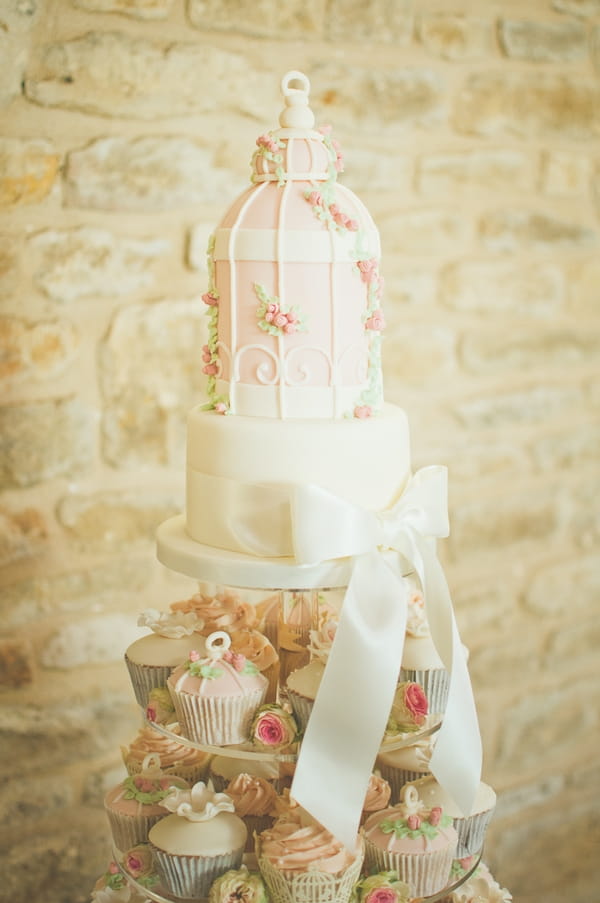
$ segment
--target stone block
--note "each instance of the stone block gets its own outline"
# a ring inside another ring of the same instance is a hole
[[[469,241],[472,229],[471,223],[462,214],[451,209],[441,208],[430,208],[397,212],[393,213],[393,228],[390,220],[389,229],[391,236],[387,252],[396,255],[415,255],[440,256],[464,250],[464,245]],[[379,217],[378,226],[383,231],[388,229],[387,216]]]
[[[66,398],[27,404],[9,405],[0,408],[0,433],[3,465],[0,471],[0,485],[7,487],[25,487],[58,477],[73,477],[86,471],[91,464],[93,439],[93,414],[77,399]]]
[[[557,774],[549,776],[538,781],[521,785],[513,789],[500,792],[497,797],[497,802],[494,819],[501,820],[515,815],[524,814],[524,810],[543,805],[557,799],[565,787],[565,776]]]
[[[544,260],[528,260],[522,263],[519,259],[506,259],[477,259],[450,264],[442,269],[440,279],[440,298],[445,305],[453,310],[484,314],[512,314],[537,317],[552,317],[566,305],[566,275],[558,264]]]
[[[552,4],[552,8],[558,12],[583,18],[593,17],[600,14],[600,0],[553,0]]]
[[[479,225],[479,231],[482,242],[487,249],[497,252],[514,252],[527,248],[546,250],[563,249],[585,249],[598,244],[598,231],[585,224],[564,220],[534,211],[516,209],[493,210],[482,216]]]
[[[534,440],[531,447],[537,471],[549,471],[564,472],[568,470],[583,470],[587,467],[593,469],[600,459],[600,426],[590,422],[585,424],[580,424],[577,428],[542,436]]]
[[[581,618],[596,611],[598,595],[600,591],[600,575],[597,558],[593,554],[561,561],[546,566],[535,573],[525,595],[524,603],[527,610],[542,618],[565,615]]]
[[[68,154],[65,178],[65,198],[68,206],[114,211],[147,212],[168,210],[204,203],[224,203],[224,199],[233,198],[238,186],[232,186],[228,173],[215,166],[211,152],[190,138],[173,136],[130,138],[120,137],[104,138],[93,142],[83,149]]]
[[[484,136],[513,136],[536,140],[576,141],[581,142],[597,140],[600,130],[600,86],[597,81],[576,73],[537,72],[534,79],[529,72],[509,71],[502,69],[474,72],[466,78],[462,89],[457,95],[454,113],[454,125],[459,132]]]
[[[466,644],[475,648],[481,640],[481,633],[487,630],[498,631],[513,622],[518,610],[518,587],[511,581],[499,578],[492,582],[479,580],[475,583],[463,582],[459,580],[452,581],[452,596],[457,618],[463,639]]]
[[[265,104],[277,103],[276,87],[262,69],[254,68],[247,58],[207,44],[189,43],[164,43],[113,31],[92,31],[80,37],[49,44],[30,60],[25,82],[25,93],[28,99],[43,106],[58,107],[86,113],[151,121],[156,119],[227,111],[257,118],[264,116]]]
[[[33,649],[28,641],[15,638],[0,639],[0,686],[5,687],[18,688],[33,683],[35,670]],[[2,824],[1,803],[0,805],[0,825]]]
[[[163,520],[180,512],[182,499],[175,500],[158,492],[101,492],[88,494],[78,493],[63,497],[58,504],[57,519],[70,536],[81,548],[99,550],[120,550],[126,547],[136,547],[153,542],[156,529]]]
[[[345,144],[341,146],[344,154],[344,173],[342,177],[344,185],[359,194],[371,212],[379,199],[373,195],[379,192],[389,193],[391,188],[399,192],[409,191],[412,174],[412,160],[409,156],[398,153],[386,153],[385,151],[349,146],[346,154]],[[364,194],[369,195],[365,200]]]
[[[19,0],[4,0],[0,14],[0,107],[6,107],[21,94],[21,85],[30,50],[31,34],[33,28],[39,20],[40,6],[33,0],[26,2]]]
[[[48,534],[45,520],[43,515],[39,510],[32,508],[27,508],[17,511],[10,511],[4,508],[0,508],[0,567],[16,561],[34,557],[42,552],[47,544]]]
[[[459,360],[469,372],[480,374],[499,374],[509,372],[524,372],[534,369],[554,368],[558,370],[593,362],[600,352],[600,334],[590,328],[586,330],[541,328],[538,322],[528,328],[522,325],[519,329],[500,330],[497,325],[490,328],[469,331],[462,338],[459,349]]]
[[[548,384],[512,391],[499,390],[495,393],[468,400],[458,401],[454,406],[454,412],[460,423],[468,429],[502,428],[534,425],[542,423],[547,426],[580,409],[582,405],[581,391],[576,387]]]
[[[439,71],[425,67],[380,69],[355,65],[351,66],[328,62],[314,69],[311,94],[313,110],[320,110],[320,122],[326,122],[328,110],[337,128],[350,128],[363,134],[378,133],[384,128],[388,136],[405,133],[407,129],[417,127],[430,128],[440,123],[446,114],[446,89]]]
[[[456,369],[455,356],[455,337],[452,331],[444,328],[431,326],[399,327],[395,329],[390,326],[386,333],[386,340],[383,351],[385,371],[388,379],[401,385],[420,386],[436,385],[452,376]]]
[[[217,30],[228,31],[266,38],[282,38],[288,41],[293,34],[295,40],[313,40],[321,36],[323,28],[324,10],[324,0],[289,0],[285,3],[274,3],[270,0],[255,0],[251,7],[243,0],[228,0],[227,4],[219,0],[188,0],[188,15],[192,25],[202,30]]]
[[[12,295],[19,284],[21,278],[22,256],[22,241],[15,235],[5,233],[0,235],[0,298],[8,298]]]
[[[444,451],[442,447],[434,457],[437,462],[443,455],[444,462],[448,468],[452,484],[461,482],[467,485],[477,480],[487,480],[491,483],[500,480],[509,480],[523,474],[529,468],[529,459],[526,449],[513,438],[513,442],[506,442],[501,439],[487,443],[465,436],[461,443],[451,443],[447,440],[443,441]]]
[[[75,360],[79,342],[79,337],[72,322],[64,320],[56,320],[31,323],[16,317],[0,317],[0,348],[2,353],[0,365],[0,380],[5,386],[29,380],[51,380],[66,370]]]
[[[448,544],[453,561],[484,553],[498,553],[499,548],[504,550],[524,542],[547,542],[556,534],[560,521],[557,501],[552,494],[528,491],[526,506],[520,491],[509,488],[501,498],[472,501],[461,500],[461,504],[452,508],[452,528]]]
[[[531,156],[521,151],[505,148],[481,149],[425,154],[418,160],[416,181],[417,191],[426,196],[438,196],[450,193],[459,193],[463,198],[468,192],[493,191],[504,192],[508,190],[523,189],[532,189],[536,175],[535,170],[535,162]]]
[[[397,46],[405,46],[410,42],[412,34],[414,0],[372,0],[366,5],[359,0],[329,0],[326,4],[325,33],[328,40],[346,42],[392,43]]]
[[[40,203],[49,195],[56,182],[60,161],[59,155],[49,141],[38,139],[21,139],[4,137],[0,139],[0,208],[34,204]]]
[[[444,59],[455,61],[472,61],[488,57],[494,52],[494,39],[492,22],[484,19],[454,13],[436,12],[418,16],[416,34],[428,52]]]
[[[174,459],[169,437],[170,420],[185,419],[188,410],[202,397],[205,381],[199,362],[199,351],[206,340],[206,325],[205,306],[198,297],[188,300],[168,300],[147,304],[130,305],[119,310],[100,349],[100,375],[103,394],[106,402],[102,431],[104,456],[116,467],[137,469],[141,463],[163,464]]]
[[[512,685],[516,673],[522,680],[529,683],[540,673],[543,659],[541,636],[531,637],[528,632],[515,630],[512,635],[500,634],[494,638],[494,643],[470,650],[469,671],[475,687],[491,690],[500,686],[505,687]]]
[[[498,31],[501,48],[509,58],[534,62],[565,63],[580,61],[587,56],[587,38],[586,29],[581,23],[567,20],[544,22],[522,19],[501,19],[498,24]]]
[[[3,587],[3,625],[10,630],[25,626],[38,619],[59,614],[72,614],[105,611],[120,606],[130,608],[138,600],[136,610],[142,610],[150,596],[151,585],[156,579],[159,566],[154,557],[149,555],[136,557],[130,554],[124,558],[111,558],[96,566],[48,575],[40,578],[31,578]]]
[[[102,807],[105,794],[123,780],[125,776],[123,762],[102,770],[95,770],[89,773],[86,778],[83,790],[82,801],[84,805],[100,808]]]
[[[116,13],[125,15],[132,18],[143,20],[162,20],[167,18],[173,5],[173,0],[72,0],[74,6],[87,11],[97,13]]]
[[[388,257],[390,266],[386,266],[385,289],[385,299],[386,315],[393,319],[399,313],[399,309],[409,306],[425,307],[434,304],[437,297],[438,283],[437,274],[431,266],[417,266],[411,267],[401,266],[397,269],[391,256],[386,255],[384,250],[384,258]]]
[[[591,29],[589,42],[591,58],[595,70],[600,74],[600,25],[596,25]]]
[[[43,667],[49,669],[72,670],[83,666],[122,661],[126,648],[135,640],[148,632],[137,627],[137,617],[117,614],[104,614],[98,617],[91,617],[81,621],[73,621],[62,626],[51,634],[46,641],[40,656],[40,662]]]
[[[589,157],[576,151],[560,150],[548,150],[542,154],[540,174],[541,178],[541,190],[548,195],[562,196],[585,195],[589,190],[590,180],[592,176],[592,162]]]
[[[589,550],[600,547],[600,512],[594,490],[595,482],[593,471],[587,481],[572,491],[569,501],[571,511],[568,523],[568,530],[575,543],[582,549]]]
[[[75,798],[73,788],[65,777],[45,774],[41,776],[26,776],[17,781],[12,781],[4,791],[0,800],[0,829],[9,827],[16,832],[23,824],[39,822],[42,818],[53,817],[74,804]]]
[[[597,680],[600,675],[600,668],[598,662],[598,650],[600,646],[600,620],[597,616],[589,618],[582,618],[577,623],[564,625],[555,631],[548,646],[546,662],[546,668],[550,671],[560,671],[566,673],[587,673],[590,677],[595,674]]]
[[[84,226],[73,230],[48,230],[35,234],[28,242],[28,250],[35,283],[50,299],[61,302],[71,302],[84,297],[109,297],[129,295],[133,292],[154,287],[156,280],[152,265],[167,252],[170,243],[160,238],[138,239],[120,236],[108,230]]]

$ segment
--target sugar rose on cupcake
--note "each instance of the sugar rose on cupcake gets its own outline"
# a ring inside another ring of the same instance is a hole
[[[284,748],[294,743],[298,735],[298,728],[294,716],[279,705],[266,703],[257,709],[250,726],[250,737],[253,744],[259,748],[276,750]]]
[[[410,897],[410,889],[407,884],[399,880],[397,872],[393,871],[384,871],[366,878],[357,884],[355,891],[355,896],[356,903],[409,903]]]
[[[429,711],[428,701],[422,687],[417,683],[410,681],[405,681],[398,684],[387,725],[386,733],[414,732],[424,725]]]
[[[211,887],[208,899],[209,903],[269,903],[266,887],[259,872],[249,870],[244,866],[237,870],[230,870],[215,880]]]
[[[138,844],[126,852],[123,858],[123,867],[138,883],[144,887],[151,887],[158,883],[159,879],[154,870],[152,854],[147,844]]]

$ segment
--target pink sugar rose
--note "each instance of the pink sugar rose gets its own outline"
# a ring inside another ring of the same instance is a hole
[[[349,231],[354,232],[358,231],[359,226],[357,221],[353,219],[350,219],[347,225],[348,232]]]
[[[218,306],[218,298],[213,292],[208,292],[202,295],[202,300],[209,306]]]
[[[196,650],[191,650],[188,657],[190,662],[195,662],[200,660],[200,653]]]
[[[152,792],[154,788],[153,782],[147,779],[143,778],[137,777],[134,782],[137,789],[142,792],[147,793]]]
[[[369,284],[377,273],[378,261],[374,258],[358,261],[357,265],[360,272],[362,281]]]
[[[273,322],[274,316],[275,316],[273,312],[269,311],[267,311],[264,316],[265,321],[269,323]]]
[[[381,309],[376,309],[373,313],[365,322],[365,328],[376,331],[380,331],[385,328],[385,320]]]
[[[273,324],[278,328],[282,328],[288,323],[286,315],[280,312],[280,313],[276,314],[273,320]]]
[[[364,903],[397,903],[398,899],[398,895],[392,888],[380,887],[371,891],[364,899]]]
[[[368,405],[357,405],[354,410],[354,417],[361,419],[368,419],[372,414],[372,408]]]
[[[228,649],[223,655],[223,660],[232,665],[236,671],[241,672],[246,664],[246,660],[245,656],[239,653],[235,653]]]
[[[435,826],[439,825],[442,817],[442,807],[432,807],[429,817],[429,821],[431,825]]]
[[[227,412],[227,408],[226,404],[222,402],[219,402],[215,404],[214,409],[217,413],[221,414],[225,414]]]
[[[155,705],[152,703],[146,706],[145,715],[147,720],[155,722],[157,721],[157,710]]]
[[[340,213],[340,209],[338,205],[336,204],[333,204],[329,205],[329,211],[334,218]]]
[[[216,362],[211,363],[207,364],[202,368],[203,373],[207,375],[216,375],[218,372],[218,366]]]
[[[307,198],[308,202],[313,206],[321,206],[323,201],[322,194],[317,191],[312,191]]]
[[[203,361],[207,363],[211,361],[211,357],[212,357],[209,347],[205,344],[202,349],[202,357]]]
[[[459,860],[460,867],[466,871],[471,867],[474,856],[470,855]]]
[[[286,334],[293,334],[296,332],[296,328],[294,323],[287,322],[285,326],[283,328],[283,332]]]
[[[414,831],[419,829],[421,824],[421,818],[416,814],[410,814],[407,819],[407,825],[410,830]]]
[[[126,856],[125,866],[128,872],[135,878],[139,877],[139,876],[143,870],[144,865],[140,857],[133,853],[131,853]]]
[[[406,706],[415,719],[416,723],[422,723],[429,711],[428,700],[422,688],[419,684],[411,682],[407,684],[405,691],[405,702]]]

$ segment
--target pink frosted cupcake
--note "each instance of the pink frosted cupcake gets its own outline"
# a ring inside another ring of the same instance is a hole
[[[232,869],[238,869],[241,865],[248,831],[241,819],[235,814],[232,800],[225,794],[215,793],[200,781],[191,790],[174,792],[163,800],[165,817],[150,829],[148,838],[157,871],[164,886],[176,897],[194,899],[207,897],[212,883],[223,874]]]
[[[374,813],[386,809],[389,805],[391,790],[389,783],[378,774],[372,774],[370,778],[363,806],[363,811],[361,817],[361,825]]]
[[[165,775],[160,768],[159,756],[149,755],[144,760],[140,773],[127,778],[107,793],[104,800],[104,804],[115,845],[119,850],[124,851],[147,841],[149,829],[158,821],[165,816],[165,809],[159,804],[170,792],[173,787],[184,789],[188,787],[187,782],[178,777]]]
[[[121,747],[122,758],[129,775],[135,775],[141,772],[144,760],[149,753],[159,756],[162,771],[168,776],[176,776],[183,779],[191,786],[204,778],[210,765],[211,755],[201,750],[178,742],[177,737],[182,732],[178,724],[170,724],[169,729],[171,737],[150,726],[142,727],[128,747]]]
[[[184,735],[197,742],[209,745],[230,745],[244,742],[248,736],[249,723],[256,709],[264,700],[268,683],[255,666],[243,656],[230,650],[231,638],[225,631],[215,631],[206,640],[207,657],[203,658],[199,653],[192,651],[185,663],[174,670],[166,683],[174,703],[176,713]]]
[[[444,813],[451,818],[458,835],[458,844],[456,857],[460,859],[479,852],[482,848],[487,828],[492,818],[496,804],[496,795],[493,789],[482,781],[479,785],[471,811],[466,817],[461,811],[452,798],[437,781],[432,775],[414,782],[410,786],[414,787],[420,798],[427,808],[438,807],[443,808]]]
[[[203,640],[197,631],[203,627],[204,622],[197,617],[195,613],[162,613],[154,609],[147,609],[138,617],[138,625],[148,627],[152,632],[130,644],[125,653],[125,660],[138,704],[145,708],[151,691],[156,688],[164,687],[172,670],[184,660],[192,649],[203,649]]]
[[[438,893],[447,885],[457,847],[458,837],[450,816],[445,816],[440,808],[426,809],[413,786],[403,788],[400,804],[396,806],[371,815],[362,829],[365,840],[365,859],[367,870],[374,872],[393,870],[397,872],[400,879],[409,885],[413,897],[429,896]]]
[[[254,850],[254,832],[259,833],[272,826],[275,819],[275,807],[277,799],[277,795],[272,785],[264,779],[250,774],[241,773],[227,785],[225,792],[233,801],[236,813],[244,822],[248,830],[248,839],[246,850],[248,852]]]
[[[348,903],[361,870],[363,858],[362,841],[358,837],[356,849],[350,852],[321,825],[316,822],[302,809],[297,807],[297,817],[277,820],[272,827],[257,837],[257,852],[259,868],[274,903],[293,903],[299,899],[307,903],[323,903],[334,900],[338,903]]]

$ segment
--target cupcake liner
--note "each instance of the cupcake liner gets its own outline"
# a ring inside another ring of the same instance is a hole
[[[248,833],[245,852],[250,853],[254,852],[255,846],[255,835],[259,834],[263,831],[271,827],[275,821],[275,817],[270,815],[248,815],[240,817],[246,826]]]
[[[430,713],[443,714],[446,708],[450,681],[448,672],[444,668],[423,670],[415,669],[406,669],[401,667],[399,681],[409,681],[417,683],[422,687],[427,698]]]
[[[148,816],[142,815],[132,816],[120,815],[107,807],[106,811],[115,846],[122,852],[126,851],[140,843],[146,843],[148,839],[148,834],[153,825],[169,814],[165,808],[164,814]]]
[[[377,767],[382,777],[390,784],[391,792],[390,800],[395,804],[399,799],[402,786],[406,783],[425,777],[431,773],[430,771],[415,771],[397,767],[377,761]]]
[[[167,683],[167,680],[173,670],[173,666],[142,665],[132,662],[125,654],[125,660],[129,673],[136,699],[139,705],[146,708],[150,691],[156,688],[165,687]]]
[[[300,694],[288,687],[287,690],[287,695],[290,703],[300,731],[304,732],[307,726],[314,704],[314,700]]]
[[[258,866],[269,891],[272,903],[331,903],[348,903],[352,895],[354,887],[359,878],[363,860],[363,850],[345,870],[337,874],[329,874],[310,868],[304,872],[288,872],[278,869],[268,860],[260,856],[260,841],[257,841]]]
[[[238,869],[241,865],[243,857],[243,849],[232,852],[211,857],[169,854],[150,843],[154,864],[163,884],[174,896],[182,898],[198,898],[207,897],[212,883],[221,875],[231,869]]]
[[[455,858],[461,859],[479,852],[482,848],[487,828],[493,816],[494,807],[484,812],[465,818],[455,818],[452,823],[458,834],[458,844]]]
[[[216,746],[242,743],[248,739],[249,723],[254,712],[264,700],[265,689],[258,689],[251,693],[232,697],[207,697],[170,690],[183,735],[197,742]]]
[[[367,870],[374,872],[392,870],[397,871],[400,879],[409,885],[412,897],[419,897],[436,894],[448,884],[453,860],[456,848],[455,844],[449,845],[446,849],[421,853],[396,853],[381,849],[365,838],[365,859]]]

